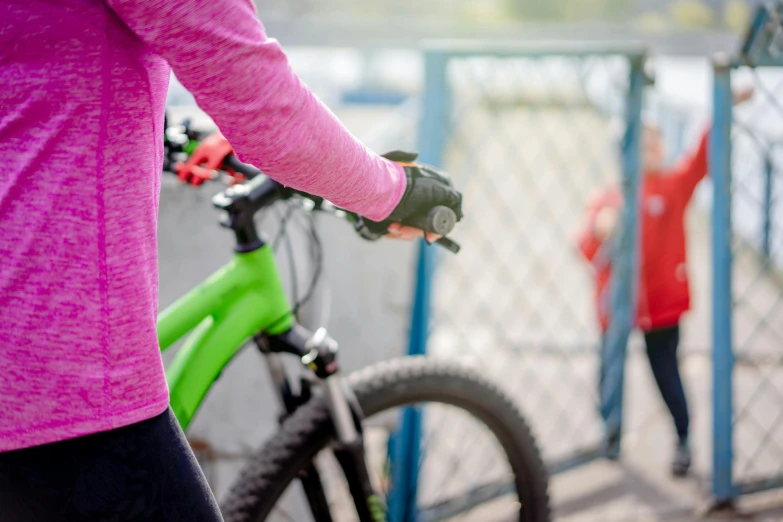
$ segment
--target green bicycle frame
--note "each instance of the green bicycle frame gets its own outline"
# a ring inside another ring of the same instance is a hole
[[[250,337],[259,332],[274,335],[285,332],[292,327],[294,319],[280,279],[272,249],[268,245],[248,253],[237,253],[230,262],[159,314],[157,330],[161,350],[166,350],[188,333],[192,332],[178,352],[166,372],[170,393],[170,405],[184,431],[187,428],[211,386],[220,375],[223,369]]]

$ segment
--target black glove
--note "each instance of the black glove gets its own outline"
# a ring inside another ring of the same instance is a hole
[[[455,189],[451,180],[447,174],[429,166],[411,163],[418,157],[416,153],[393,151],[381,156],[387,159],[400,163],[405,171],[407,179],[407,185],[404,193],[398,205],[386,219],[379,222],[363,219],[363,226],[364,230],[360,229],[362,237],[372,240],[378,239],[387,233],[389,225],[396,222],[404,225],[417,226],[415,222],[426,216],[435,207],[444,206],[454,211],[458,222],[463,216],[461,207],[462,201],[462,194]]]

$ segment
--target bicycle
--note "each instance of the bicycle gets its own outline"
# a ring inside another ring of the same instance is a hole
[[[359,233],[363,233],[363,218],[335,207],[323,199],[287,188],[263,176],[258,170],[229,156],[222,167],[242,175],[249,181],[225,189],[213,198],[213,205],[223,212],[222,225],[234,232],[236,242],[233,260],[159,314],[158,335],[162,351],[190,333],[167,370],[172,409],[185,431],[224,367],[250,339],[265,359],[283,410],[279,432],[249,459],[222,505],[226,522],[266,520],[288,486],[298,477],[314,520],[328,522],[334,519],[319,470],[313,462],[316,454],[330,445],[345,478],[360,522],[386,521],[386,499],[381,497],[369,471],[364,438],[366,419],[397,407],[433,403],[451,405],[477,418],[499,443],[514,479],[498,484],[483,485],[429,511],[431,519],[464,512],[471,502],[496,498],[505,493],[512,496],[515,521],[542,522],[549,520],[547,475],[529,427],[514,404],[497,387],[463,364],[420,357],[405,357],[375,365],[343,378],[339,371],[337,344],[322,327],[312,332],[297,324],[283,288],[271,246],[260,237],[253,217],[278,201],[300,199],[317,211],[327,212],[350,221]],[[417,508],[415,492],[398,490],[392,520],[410,520]],[[445,235],[453,224],[435,212],[411,225]],[[307,370],[296,384],[283,369],[281,354],[296,355]],[[441,244],[454,251],[454,244],[443,240]],[[393,492],[396,468],[390,470]],[[175,144],[171,151],[186,149]]]

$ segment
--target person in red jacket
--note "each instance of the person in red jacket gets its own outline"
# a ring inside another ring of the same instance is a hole
[[[688,441],[689,425],[688,407],[678,367],[677,352],[680,334],[679,323],[682,316],[690,307],[684,222],[685,212],[696,187],[708,172],[707,152],[708,132],[703,133],[696,148],[679,161],[674,168],[664,168],[664,149],[659,129],[646,122],[642,130],[641,156],[644,175],[639,210],[641,218],[641,252],[635,324],[644,334],[649,362],[662,397],[672,416],[678,439],[671,471],[677,476],[685,475],[691,464],[691,453]],[[585,224],[579,234],[579,247],[582,254],[591,264],[596,281],[596,306],[598,318],[604,339],[609,324],[609,296],[608,285],[611,274],[608,244],[617,227],[622,198],[619,188],[610,186],[589,201]],[[753,90],[747,89],[734,94],[734,104],[750,99]],[[601,356],[600,385],[602,391],[607,359]],[[606,421],[605,401],[601,396],[601,409]]]

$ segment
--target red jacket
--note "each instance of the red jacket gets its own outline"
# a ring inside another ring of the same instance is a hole
[[[646,331],[672,326],[678,323],[681,315],[689,309],[690,300],[686,262],[686,244],[684,226],[684,213],[698,183],[707,174],[707,132],[702,137],[697,150],[686,157],[671,171],[646,174],[643,181],[641,206],[642,244],[636,320],[636,325]],[[607,207],[619,208],[622,203],[621,194],[615,186],[602,192],[589,203],[586,222],[579,236],[579,248],[586,259],[592,263],[596,280],[596,307],[602,330],[607,331],[609,317],[609,299],[608,284],[611,272],[608,248],[593,233],[595,219],[600,209]]]

